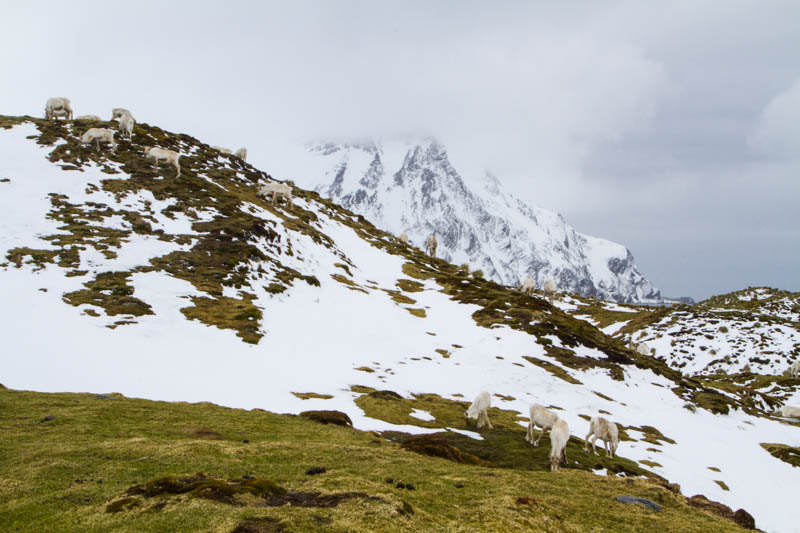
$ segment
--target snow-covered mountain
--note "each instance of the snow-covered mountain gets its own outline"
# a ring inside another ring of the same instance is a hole
[[[606,475],[655,475],[679,484],[684,495],[700,494],[752,513],[758,526],[768,531],[792,531],[800,521],[800,509],[793,505],[797,472],[785,450],[798,450],[798,422],[772,416],[775,405],[800,401],[797,379],[767,375],[723,380],[714,376],[688,377],[662,360],[631,352],[608,327],[633,326],[638,314],[670,312],[567,297],[555,304],[488,281],[406,245],[336,203],[296,186],[292,205],[259,197],[259,185],[273,181],[269,175],[196,139],[137,122],[132,140],[121,140],[116,150],[81,146],[79,138],[92,125],[78,122],[54,124],[43,120],[0,116],[0,339],[0,381],[6,388],[45,391],[118,391],[123,395],[170,401],[208,401],[231,407],[288,412],[335,409],[348,413],[356,429],[413,433],[448,430],[481,442],[491,439],[466,428],[460,416],[447,423],[421,401],[418,412],[367,410],[363,397],[370,390],[390,391],[405,399],[433,396],[460,403],[484,389],[493,393],[493,407],[514,413],[514,421],[496,426],[507,438],[523,444],[528,406],[536,401],[551,406],[568,423],[572,436],[568,469]],[[589,418],[602,412],[625,432],[615,459],[582,451]],[[144,158],[144,147],[158,145],[181,153],[181,174]],[[642,496],[659,499],[669,513],[687,508],[686,499],[655,485]],[[425,183],[425,169],[401,177]],[[592,316],[595,324],[564,312]]]
[[[414,244],[421,246],[427,236],[435,232],[439,241],[439,256],[457,264],[467,263],[474,269],[481,269],[487,277],[505,284],[516,284],[528,277],[535,279],[539,288],[548,279],[555,279],[560,289],[586,296],[622,302],[660,302],[661,294],[639,271],[629,250],[623,245],[577,232],[558,214],[526,203],[508,193],[494,175],[486,173],[474,188],[468,185],[450,160],[444,146],[432,138],[421,141],[362,142],[337,144],[331,142],[309,145],[309,157],[316,160],[309,164],[321,181],[315,184],[318,192],[366,218],[382,229],[397,234],[406,231]]]

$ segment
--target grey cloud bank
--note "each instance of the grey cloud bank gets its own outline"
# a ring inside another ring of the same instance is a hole
[[[1,113],[40,115],[47,96],[70,96],[77,112],[107,115],[116,105],[131,108],[138,119],[232,148],[248,146],[252,162],[279,177],[291,177],[290,148],[310,139],[434,134],[447,145],[452,159],[468,180],[490,169],[523,199],[560,212],[580,231],[629,245],[644,273],[665,294],[701,297],[758,283],[800,291],[800,65],[796,51],[800,49],[800,5],[792,2],[679,2],[668,5],[638,2],[583,3],[474,2],[319,2],[213,2],[115,4],[106,2],[8,3],[2,6],[0,68],[7,80],[0,88]]]

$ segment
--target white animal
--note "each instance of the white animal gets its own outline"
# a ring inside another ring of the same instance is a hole
[[[605,448],[607,457],[614,457],[619,441],[618,429],[615,423],[611,422],[601,416],[596,416],[591,419],[589,432],[586,436],[584,449],[588,451],[588,447],[590,436],[592,436],[591,442],[593,453],[596,453],[595,443],[598,438],[604,441]]]
[[[535,281],[531,278],[527,278],[522,281],[520,287],[520,291],[525,294],[529,295],[533,295],[535,291],[536,287]]]
[[[796,418],[800,418],[800,407],[785,405],[781,408],[780,412],[783,417]]]
[[[649,355],[651,354],[651,350],[649,346],[647,344],[643,343],[639,343],[636,347],[636,351],[640,354],[645,355]]]
[[[231,150],[223,147],[217,146],[212,146],[212,148],[222,153],[231,155],[234,152]]]
[[[99,116],[95,115],[82,115],[75,118],[76,121],[102,121],[102,120]]]
[[[131,139],[132,134],[135,123],[135,121],[131,115],[121,115],[119,122],[119,128],[122,137],[126,137],[129,139]]]
[[[409,243],[409,238],[406,232],[404,232],[400,234],[399,239],[402,243],[407,244]]]
[[[793,363],[790,368],[790,376],[793,377],[800,377],[800,359],[799,359]]]
[[[123,117],[121,116],[127,115],[131,117],[133,119],[132,114],[129,110],[122,108],[113,108],[112,111],[112,116],[111,120],[117,119]]]
[[[179,162],[180,154],[174,151],[156,147],[152,147],[145,150],[145,157],[154,159],[156,173],[158,170],[158,161],[163,160],[172,165],[177,169],[177,177],[180,177],[181,171]]]
[[[234,155],[244,161],[246,161],[247,157],[247,150],[244,146],[235,152]]]
[[[477,420],[476,428],[480,429],[487,425],[489,430],[494,428],[489,420],[487,411],[491,404],[491,395],[485,391],[481,391],[476,397],[470,406],[465,412],[465,418],[468,420]]]
[[[538,446],[539,441],[546,430],[550,429],[551,430],[559,419],[558,415],[539,404],[532,404],[529,411],[530,419],[527,430],[526,441],[531,443],[534,446]],[[541,428],[541,432],[536,441],[533,440],[534,428],[537,426]]]
[[[546,297],[551,298],[557,293],[557,286],[555,282],[551,279],[544,282],[543,291]]]
[[[116,150],[116,143],[114,137],[115,131],[107,128],[91,128],[82,135],[80,142],[85,145],[94,141],[98,150],[100,149],[100,142],[106,142],[111,144],[112,150]]]
[[[290,185],[282,183],[268,183],[263,185],[259,189],[259,195],[267,197],[271,194],[272,196],[272,203],[275,203],[279,196],[283,196],[291,206],[292,202],[292,189]]]
[[[438,246],[438,241],[435,234],[431,234],[425,241],[425,246],[426,252],[431,256],[436,256],[436,250]]]
[[[568,442],[570,433],[566,421],[559,419],[555,424],[550,432],[551,448],[550,457],[551,471],[557,471],[562,460],[566,463],[567,459],[566,454],[566,446]]]
[[[63,97],[52,97],[47,100],[45,110],[45,119],[54,119],[57,117],[62,116],[69,120],[73,118],[73,111],[70,105],[70,99]]]

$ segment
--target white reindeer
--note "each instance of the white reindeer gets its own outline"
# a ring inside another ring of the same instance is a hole
[[[480,429],[487,425],[489,430],[494,428],[489,420],[487,411],[491,404],[491,395],[487,392],[482,390],[476,397],[470,406],[465,412],[465,418],[468,420],[477,420],[476,428]]]
[[[566,421],[559,419],[555,424],[550,432],[551,448],[550,457],[551,471],[557,471],[561,462],[567,462],[566,451],[566,446],[568,442],[570,433]]]
[[[596,453],[595,443],[598,438],[604,441],[605,448],[607,457],[613,457],[619,444],[619,436],[616,424],[600,416],[596,416],[591,419],[589,432],[586,436],[584,450],[588,451],[588,447],[590,436],[592,436],[591,442],[593,453]]]
[[[51,97],[46,101],[45,112],[45,119],[54,119],[61,116],[70,121],[73,117],[73,111],[70,105],[70,99],[63,97]]]
[[[89,144],[94,141],[98,150],[100,149],[100,143],[110,143],[112,150],[116,150],[116,142],[114,138],[115,131],[107,128],[89,128],[81,137],[80,142],[84,145]]]
[[[172,165],[177,169],[177,177],[180,177],[181,173],[180,163],[179,165],[180,154],[175,151],[154,147],[152,147],[145,150],[145,157],[154,159],[155,168],[156,174],[158,171],[158,161],[163,160]]]
[[[534,446],[538,446],[539,441],[544,434],[546,430],[553,428],[559,418],[556,414],[539,404],[532,404],[529,410],[530,420],[527,431],[526,440]],[[538,438],[534,442],[533,437],[535,426],[541,427],[541,432]]]
[[[431,234],[425,241],[425,247],[426,251],[430,256],[435,257],[438,245],[438,241],[435,234]]]

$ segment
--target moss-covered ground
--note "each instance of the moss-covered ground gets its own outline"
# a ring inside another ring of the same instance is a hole
[[[252,531],[539,531],[562,532],[607,531],[743,531],[733,523],[688,505],[685,498],[654,482],[642,479],[598,476],[580,469],[564,468],[559,472],[468,464],[413,453],[372,433],[332,424],[323,425],[303,417],[224,408],[211,404],[166,403],[95,394],[47,394],[0,389],[0,522],[4,531],[127,531],[215,532]],[[662,504],[662,513],[614,502],[617,495],[641,496]],[[508,431],[509,420],[494,412],[499,431]],[[529,446],[520,453],[534,453]]]

